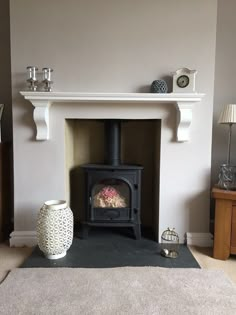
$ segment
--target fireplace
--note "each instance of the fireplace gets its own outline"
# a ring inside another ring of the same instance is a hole
[[[84,185],[81,175],[75,186],[71,184],[71,174],[77,175],[76,168],[82,172],[81,164],[91,163],[104,163],[104,151],[101,136],[97,142],[97,137],[91,138],[89,124],[86,130],[90,133],[84,133],[82,126],[87,125],[91,120],[93,124],[100,124],[100,120],[119,119],[129,121],[122,125],[122,144],[121,157],[125,164],[139,164],[143,166],[142,178],[141,209],[140,213],[142,225],[148,228],[152,228],[156,240],[160,240],[161,234],[168,226],[175,227],[180,237],[180,242],[184,243],[184,234],[189,231],[204,232],[208,231],[209,221],[209,185],[211,126],[207,118],[211,113],[211,107],[203,106],[212,101],[207,95],[202,104],[197,105],[203,98],[202,94],[170,93],[166,94],[144,93],[116,93],[44,92],[21,92],[23,96],[33,104],[34,108],[33,116],[36,128],[30,125],[18,124],[19,132],[15,133],[14,148],[16,153],[15,162],[15,195],[14,230],[11,234],[11,246],[20,246],[28,244],[36,244],[35,227],[37,211],[44,200],[55,198],[68,200],[71,207],[78,215],[77,222],[80,223],[87,220],[82,216],[84,195],[80,190]],[[19,101],[19,108],[25,110],[27,103]],[[40,165],[40,170],[35,172],[35,165]],[[130,137],[130,130],[136,135]],[[22,192],[22,181],[24,181],[24,188]],[[32,141],[36,135],[37,142]],[[148,126],[147,133],[144,124]]]
[[[84,172],[85,182],[85,220],[83,223],[83,237],[87,239],[90,226],[109,227],[128,227],[132,228],[136,239],[141,239],[140,219],[141,197],[141,174],[143,167],[139,165],[125,165],[121,163],[120,154],[120,146],[121,120],[115,119],[104,120],[105,150],[105,164],[86,164],[81,166]]]

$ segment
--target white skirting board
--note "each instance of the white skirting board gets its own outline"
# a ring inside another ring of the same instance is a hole
[[[10,235],[10,241],[9,239],[10,245],[10,247],[24,247],[24,246],[28,247],[32,247],[37,245],[37,242],[36,231],[13,231]]]
[[[210,233],[196,233],[188,232],[186,233],[187,245],[194,245],[202,247],[213,247],[213,235]]]
[[[36,246],[37,242],[36,231],[13,231],[10,235],[10,247],[25,247],[23,246],[29,247]],[[211,233],[195,233],[187,232],[186,235],[187,245],[194,245],[204,247],[212,247],[213,245],[213,237]]]

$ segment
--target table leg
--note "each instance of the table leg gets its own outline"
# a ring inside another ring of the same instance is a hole
[[[213,257],[217,259],[224,260],[228,258],[230,254],[231,232],[232,209],[232,201],[228,200],[216,199],[215,216],[215,221],[214,242]]]

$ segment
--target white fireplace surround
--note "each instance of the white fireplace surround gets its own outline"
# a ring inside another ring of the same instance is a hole
[[[25,189],[30,191],[34,186],[33,196],[16,194],[15,201],[16,205],[15,214],[15,229],[11,234],[10,242],[11,246],[30,246],[36,244],[35,231],[36,214],[43,201],[54,198],[67,199],[65,184],[68,177],[65,171],[65,119],[127,119],[131,120],[156,119],[161,120],[160,151],[160,160],[156,162],[161,166],[156,190],[152,192],[159,195],[157,231],[159,240],[163,231],[168,227],[174,227],[180,236],[180,243],[184,242],[187,232],[192,232],[191,236],[201,233],[201,235],[208,235],[209,225],[210,157],[211,130],[207,119],[202,119],[207,104],[200,104],[204,94],[194,93],[183,94],[179,93],[158,94],[144,93],[106,93],[52,92],[33,92],[25,91],[20,93],[35,107],[33,116],[36,126],[36,140],[50,140],[48,141],[38,141],[38,144],[32,142],[32,137],[24,138],[24,144],[26,148],[34,146],[27,163],[33,160],[37,164],[43,165],[40,172],[28,174],[16,172],[15,182],[18,188],[24,176]],[[31,127],[22,125],[28,136],[32,133]],[[52,174],[49,181],[44,179],[48,174]],[[19,204],[23,204],[24,211],[21,213]],[[18,143],[16,141],[15,146],[17,150]],[[24,215],[28,216],[26,222]]]
[[[50,121],[49,108],[54,103],[63,102],[67,103],[70,102],[79,103],[79,102],[88,103],[147,103],[151,102],[156,104],[161,103],[171,103],[176,104],[179,115],[177,115],[177,131],[176,133],[177,141],[181,142],[188,141],[190,137],[189,134],[189,128],[192,121],[192,116],[193,106],[196,102],[200,102],[204,95],[205,94],[193,93],[165,93],[161,94],[149,93],[89,93],[67,92],[20,92],[24,97],[25,99],[30,101],[34,107],[34,119],[36,126],[37,133],[36,136],[36,140],[49,140]]]

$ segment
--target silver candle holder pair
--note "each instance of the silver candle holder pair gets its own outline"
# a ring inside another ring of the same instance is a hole
[[[38,68],[34,66],[29,66],[25,69],[27,69],[28,77],[27,82],[29,82],[30,83],[29,88],[32,91],[36,91],[38,87],[38,83],[37,76]],[[44,90],[48,92],[51,92],[52,90],[52,86],[51,86],[53,82],[51,79],[52,74],[53,70],[54,69],[50,68],[44,67],[46,68],[42,68],[42,72],[43,78],[42,82],[44,86]]]

